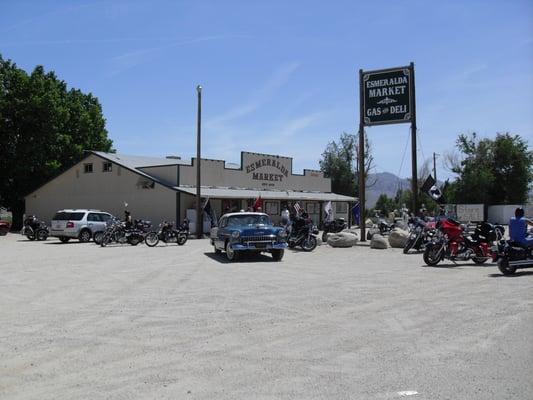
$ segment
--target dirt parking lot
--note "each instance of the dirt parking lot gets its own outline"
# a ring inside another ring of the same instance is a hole
[[[372,250],[364,245],[342,250],[321,246],[311,253],[288,251],[282,262],[273,262],[269,256],[229,264],[223,256],[215,256],[207,240],[188,241],[185,246],[113,246],[104,248],[73,242],[64,245],[52,238],[44,242],[29,242],[19,235],[11,234],[0,238],[0,399],[392,399],[406,397],[416,399],[533,399],[533,270],[525,270],[512,277],[502,277],[495,265],[449,264],[437,268],[424,267],[421,255],[403,255],[399,249]]]

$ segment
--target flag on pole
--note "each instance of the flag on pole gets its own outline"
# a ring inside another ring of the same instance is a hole
[[[425,193],[428,193],[432,186],[434,186],[436,183],[434,179],[430,174],[427,179],[425,181],[421,188],[421,191]]]
[[[325,204],[324,209],[324,210],[326,214],[326,221],[328,221],[329,222],[333,220],[333,210],[331,201],[329,201]]]
[[[207,217],[211,224],[212,226],[213,224],[213,217],[212,213],[213,213],[209,200],[209,198],[207,198],[203,206],[204,218]]]
[[[354,222],[356,225],[360,225],[360,203],[358,202],[356,202],[354,206],[353,208],[352,206],[352,213]]]
[[[259,195],[255,200],[253,208],[254,208],[254,211],[262,211],[263,203],[261,197],[261,195]]]
[[[299,216],[301,212],[301,207],[298,202],[295,202],[293,206],[295,210],[297,215]]]

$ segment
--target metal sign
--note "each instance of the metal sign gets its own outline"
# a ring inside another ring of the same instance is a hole
[[[412,92],[413,76],[411,66],[363,72],[361,81],[363,96],[364,125],[377,125],[382,124],[411,122],[413,113],[412,100]]]

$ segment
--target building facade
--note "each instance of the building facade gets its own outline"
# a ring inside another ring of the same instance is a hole
[[[56,211],[61,209],[86,208],[105,210],[119,217],[123,215],[125,204],[134,217],[151,220],[155,224],[165,220],[181,221],[186,217],[191,220],[191,229],[195,229],[196,185],[196,158],[188,162],[175,157],[158,158],[89,151],[84,159],[58,176],[26,196],[26,213],[36,215],[49,223]],[[296,203],[311,216],[317,225],[324,217],[324,205],[331,200],[335,216],[347,218],[350,208],[349,204],[356,198],[331,193],[331,180],[324,177],[321,171],[304,169],[303,174],[293,174],[292,158],[275,155],[241,152],[241,165],[229,164],[221,160],[201,159],[201,194],[216,219],[226,212],[245,210],[260,196],[264,212],[268,213],[275,222],[279,222],[281,212],[284,207],[292,208]],[[203,230],[208,228],[206,219]]]

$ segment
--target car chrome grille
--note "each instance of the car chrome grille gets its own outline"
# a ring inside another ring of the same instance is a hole
[[[247,236],[241,237],[241,243],[268,243],[275,242],[276,240],[276,236],[274,235],[262,235],[260,236]]]

